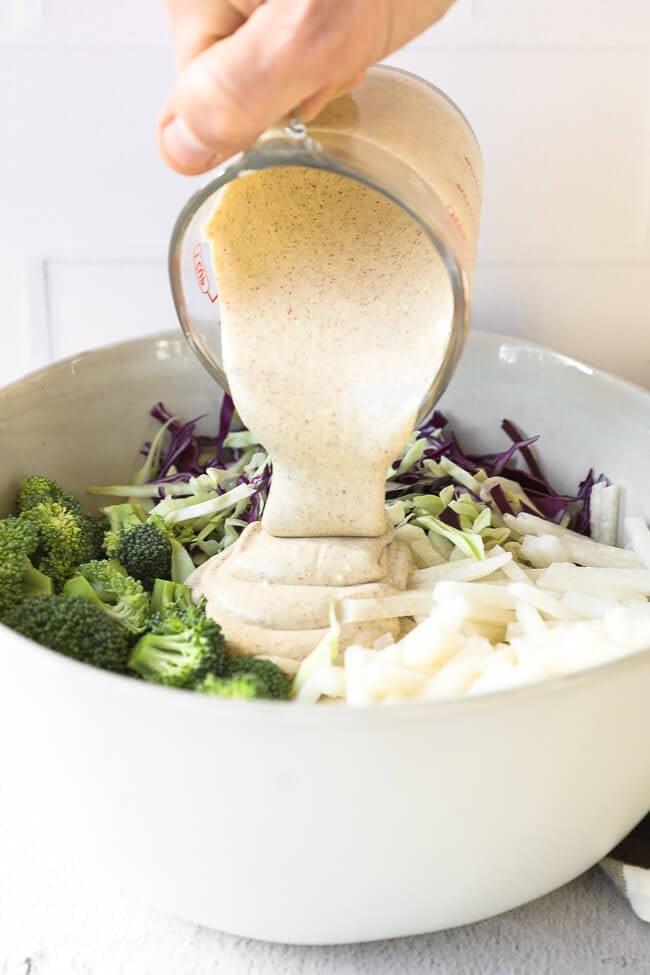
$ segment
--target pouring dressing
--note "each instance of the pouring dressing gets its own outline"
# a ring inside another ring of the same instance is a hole
[[[461,254],[461,301],[446,249],[415,213],[365,181],[299,157],[285,166],[280,152],[276,164],[240,170],[219,185],[202,225],[219,291],[221,361],[240,417],[270,453],[274,474],[262,520],[248,527],[235,544],[200,567],[189,580],[196,595],[207,596],[207,612],[222,625],[230,653],[267,657],[292,674],[327,629],[330,605],[340,598],[389,595],[405,589],[411,565],[408,549],[394,538],[384,510],[385,479],[390,465],[403,448],[436,382],[440,393],[460,324],[464,335],[469,309],[467,282],[474,256],[467,226],[475,233],[476,204],[458,178],[441,222]],[[387,107],[399,108],[392,146],[401,180],[405,162],[426,164],[421,137],[414,138],[410,154],[404,137],[405,107],[421,112],[431,88],[378,68],[354,95],[336,101],[313,125],[320,140],[329,123],[339,133],[354,122],[381,143],[373,123],[380,117],[385,127]],[[342,626],[341,645],[371,645],[386,632],[399,637],[398,619]],[[438,177],[449,150],[444,112],[435,114],[438,155],[427,163]],[[461,172],[474,177],[480,163],[466,155],[470,144],[476,156],[476,145],[460,114],[451,115],[452,128],[465,125]],[[362,108],[373,108],[364,124]],[[436,92],[447,114],[450,105]],[[378,151],[369,139],[364,150]]]

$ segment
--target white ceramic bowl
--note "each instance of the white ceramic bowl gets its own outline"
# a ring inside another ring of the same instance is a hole
[[[364,709],[208,699],[103,673],[57,655],[1,629],[0,731],[2,780],[7,792],[44,805],[43,825],[58,831],[51,841],[63,843],[64,833],[100,870],[113,868],[156,903],[177,914],[239,935],[295,943],[336,943],[408,935],[476,921],[546,893],[586,870],[622,838],[650,807],[650,651],[568,678],[484,697]],[[147,425],[147,410],[158,398],[186,417],[216,408],[218,394],[179,338],[167,336],[117,345],[53,365],[0,393],[1,506],[7,511],[20,476],[33,470],[51,474],[82,496],[87,484],[125,480],[133,470]],[[623,485],[629,509],[648,517],[650,394],[543,349],[494,336],[475,333],[443,403],[470,444],[485,449],[500,443],[499,422],[508,415],[528,433],[542,433],[542,457],[561,488],[569,489],[592,463]]]

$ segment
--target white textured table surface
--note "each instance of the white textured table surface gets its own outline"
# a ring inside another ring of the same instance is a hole
[[[597,869],[559,891],[506,915],[469,927],[418,937],[363,945],[317,948],[270,945],[227,936],[165,915],[148,906],[132,894],[89,876],[84,866],[38,841],[38,819],[47,816],[47,803],[29,824],[12,822],[5,805],[0,828],[0,975],[259,975],[354,975],[399,975],[403,973],[443,973],[447,975],[605,975],[609,973],[650,973],[650,926],[637,919],[624,900]],[[26,836],[33,837],[25,850]]]

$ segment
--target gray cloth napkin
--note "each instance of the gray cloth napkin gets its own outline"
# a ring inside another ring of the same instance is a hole
[[[644,921],[650,922],[650,812],[633,831],[601,862],[601,867],[628,899],[635,913]]]

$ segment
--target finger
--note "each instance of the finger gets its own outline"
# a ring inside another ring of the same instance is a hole
[[[317,116],[327,104],[337,96],[338,92],[338,87],[335,83],[322,88],[304,100],[300,106],[300,113],[301,117],[304,122],[310,122]]]
[[[168,0],[167,7],[172,33],[177,65],[180,70],[187,65],[193,58],[219,40],[234,33],[264,0],[205,0]]]
[[[220,41],[196,57],[179,77],[159,122],[159,142],[162,155],[173,168],[185,174],[201,173],[248,146],[269,126],[324,87],[330,79],[333,58],[337,56],[343,77],[355,74],[356,64],[346,71],[345,33],[338,29],[341,13],[344,0],[331,0],[326,9],[321,5],[322,14],[314,16],[313,4],[307,17],[304,12],[308,5],[269,2],[261,5],[235,34]]]
[[[366,72],[362,72],[349,79],[339,84],[333,84],[325,87],[308,98],[304,100],[300,107],[301,117],[305,122],[309,122],[316,118],[328,103],[341,95],[352,91],[364,78]]]
[[[380,60],[392,53],[444,17],[456,0],[409,0],[399,0],[393,6],[393,15],[388,18],[389,28],[384,37],[384,42],[376,55],[376,60]]]

